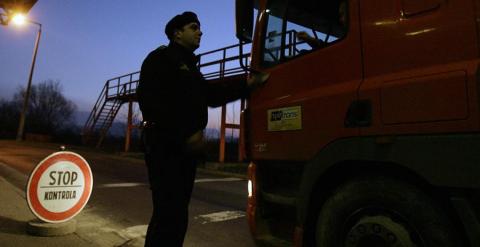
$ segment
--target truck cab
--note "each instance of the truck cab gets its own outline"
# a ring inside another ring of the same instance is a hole
[[[250,70],[269,73],[270,77],[266,84],[252,93],[244,113],[246,153],[251,161],[249,168],[249,194],[247,212],[251,233],[259,246],[480,246],[479,201],[480,176],[479,87],[479,36],[480,0],[384,0],[332,0],[328,1],[308,0],[237,0],[237,35],[242,43],[252,41]],[[255,29],[250,25],[256,8]]]

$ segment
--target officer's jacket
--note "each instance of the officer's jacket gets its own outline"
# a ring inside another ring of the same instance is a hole
[[[151,52],[144,60],[141,68],[139,85],[137,89],[137,97],[144,120],[154,122],[156,129],[163,133],[162,135],[176,141],[182,142],[197,131],[205,129],[208,119],[208,106],[216,107],[245,96],[248,93],[245,80],[226,83],[208,83],[203,77],[197,66],[198,59],[192,52],[173,42],[168,47],[162,46]]]

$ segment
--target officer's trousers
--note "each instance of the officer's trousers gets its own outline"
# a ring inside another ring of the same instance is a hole
[[[193,188],[196,170],[197,161],[195,157],[186,154],[181,145],[177,145],[173,143],[167,143],[161,140],[151,140],[152,135],[148,136],[148,131],[146,131],[145,160],[147,165],[151,190],[152,191],[153,213],[148,227],[145,244],[145,247],[182,247],[188,223],[188,207]]]

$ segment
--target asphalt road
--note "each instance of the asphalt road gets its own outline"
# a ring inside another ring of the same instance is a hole
[[[152,209],[151,204],[150,191],[147,184],[146,168],[139,162],[123,162],[121,158],[115,159],[100,158],[94,155],[87,154],[83,155],[91,165],[94,178],[94,188],[89,202],[82,212],[76,216],[77,224],[77,234],[86,240],[91,241],[93,246],[143,246],[145,233]],[[216,176],[198,172],[189,212],[189,226],[184,247],[250,247],[254,246],[248,228],[245,215],[247,188],[247,181],[237,178]],[[23,190],[27,182],[28,174],[24,169],[16,167],[14,163],[3,164],[0,170],[0,175],[19,188]],[[14,171],[8,168],[13,168],[24,172]]]
[[[198,174],[189,210],[189,226],[184,246],[207,247],[222,247],[226,246],[239,247],[250,247],[254,245],[249,234],[245,216],[246,196],[246,181],[233,178],[220,177],[202,174]],[[102,219],[107,219],[102,228],[107,232],[109,228],[114,229],[118,233],[122,234],[129,232],[131,240],[144,235],[150,217],[151,209],[150,191],[145,181],[126,181],[117,179],[113,176],[106,176],[94,173],[96,184],[88,208],[89,213],[102,215]]]

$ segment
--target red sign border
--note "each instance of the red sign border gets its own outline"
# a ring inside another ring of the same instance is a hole
[[[93,176],[90,168],[86,160],[78,154],[67,151],[60,151],[62,152],[57,152],[50,155],[40,162],[35,168],[31,174],[27,186],[27,201],[30,209],[37,217],[46,222],[53,223],[59,223],[67,221],[77,215],[84,207],[88,201],[92,191],[93,183]],[[41,204],[38,197],[37,198],[38,185],[41,175],[51,166],[62,161],[68,161],[78,166],[84,175],[84,189],[80,198],[76,204],[68,210],[58,213],[49,211],[44,207]]]

